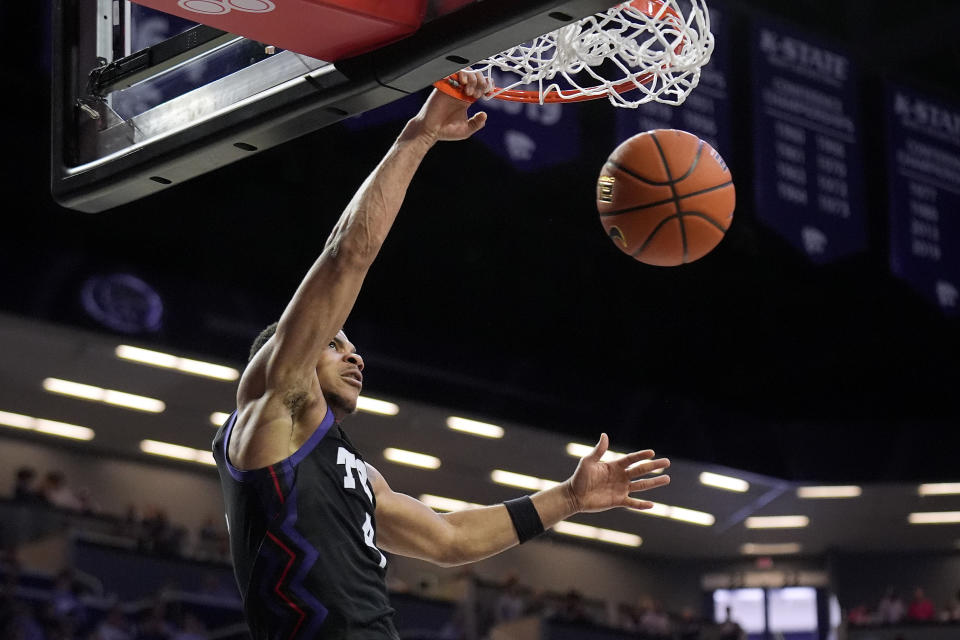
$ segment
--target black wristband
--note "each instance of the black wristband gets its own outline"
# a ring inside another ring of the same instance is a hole
[[[543,533],[544,529],[542,521],[538,513],[529,496],[524,496],[519,498],[505,501],[504,504],[507,509],[517,533],[519,540],[521,544]]]

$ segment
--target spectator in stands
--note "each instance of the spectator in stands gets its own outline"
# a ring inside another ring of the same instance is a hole
[[[43,498],[40,492],[34,485],[36,478],[36,473],[34,469],[30,467],[21,467],[16,472],[13,499],[19,502],[26,502],[33,503],[42,502]]]
[[[173,640],[208,640],[207,630],[201,621],[194,614],[186,613],[184,619],[183,628],[173,635]]]
[[[955,622],[960,622],[960,590],[958,590],[951,603],[948,604],[945,617],[946,621]]]
[[[25,603],[6,595],[0,595],[0,638],[7,640],[47,640],[42,627],[37,620],[29,606]]]
[[[613,621],[613,626],[628,631],[635,631],[639,630],[639,619],[633,606],[628,603],[620,603],[617,607],[615,618]]]
[[[501,587],[501,592],[496,601],[494,607],[494,614],[495,622],[499,623],[523,617],[527,607],[526,600],[523,593],[523,589],[519,582],[518,577],[516,573],[511,573],[507,578]]]
[[[678,640],[699,640],[703,631],[703,626],[702,622],[691,607],[685,607],[682,612],[680,619],[677,625],[677,634]]]
[[[847,615],[847,619],[851,625],[859,626],[871,624],[875,621],[866,605],[861,603],[850,609]]]
[[[551,617],[551,619],[563,622],[578,623],[591,623],[592,619],[587,612],[582,595],[578,591],[570,589],[565,595],[560,605]]]
[[[908,619],[915,622],[923,622],[933,620],[935,616],[935,608],[933,603],[925,594],[922,588],[918,586],[915,589],[913,599],[910,604],[907,613]]]
[[[879,604],[877,614],[877,622],[880,624],[899,624],[903,619],[906,613],[906,604],[892,586],[888,588]]]
[[[732,607],[726,607],[726,617],[724,621],[720,626],[718,638],[721,640],[746,640],[747,634],[737,622],[732,619]]]
[[[649,636],[653,638],[665,638],[671,635],[670,622],[661,602],[658,600],[654,600],[651,607],[645,612],[640,621],[640,626],[642,631]]]
[[[119,604],[116,604],[110,608],[105,617],[95,630],[92,640],[133,640],[133,627],[122,610]]]
[[[60,471],[50,471],[45,475],[41,489],[44,500],[50,505],[58,508],[79,511],[82,509],[82,503],[66,483],[65,475]]]
[[[177,629],[166,619],[166,606],[162,601],[158,601],[150,610],[146,616],[142,619],[136,636],[136,640],[172,640]]]
[[[186,532],[184,527],[174,525],[170,520],[165,510],[157,507],[150,507],[141,524],[141,534],[139,543],[142,550],[163,555],[181,555]]]
[[[53,615],[59,618],[84,618],[84,608],[78,596],[72,573],[69,569],[63,569],[56,577],[50,596],[50,603]]]

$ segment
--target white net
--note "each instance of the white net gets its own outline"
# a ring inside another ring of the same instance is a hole
[[[674,0],[633,0],[522,44],[471,66],[500,83],[494,97],[507,100],[529,100],[531,91],[539,96],[539,102],[577,101],[607,96],[616,107],[634,107],[652,101],[680,105],[699,82],[700,70],[709,60],[714,47],[707,8],[703,0],[682,0],[685,10]]]

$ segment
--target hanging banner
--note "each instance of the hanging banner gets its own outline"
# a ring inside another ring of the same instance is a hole
[[[710,61],[702,70],[699,84],[679,107],[654,102],[641,105],[635,109],[616,109],[616,145],[637,134],[654,129],[680,129],[696,135],[708,143],[728,161],[732,158],[730,107],[728,87],[730,52],[726,15],[716,2],[711,2],[709,9],[711,31],[715,37],[715,48]]]
[[[848,56],[790,28],[776,23],[760,21],[754,24],[752,39],[755,187],[757,217],[817,263],[826,263],[865,250],[867,242],[866,218],[859,123],[859,72]]]
[[[511,102],[493,99],[477,103],[489,115],[486,126],[473,136],[520,171],[535,171],[574,161],[581,155],[581,143],[580,106],[574,103],[562,104],[558,103],[546,104]],[[504,82],[495,76],[495,81]]]
[[[960,106],[947,104],[903,87],[888,87],[886,98],[887,118],[888,179],[890,210],[890,257],[892,272],[949,315],[960,315]]]

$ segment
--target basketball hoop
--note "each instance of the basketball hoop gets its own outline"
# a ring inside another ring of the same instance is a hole
[[[653,101],[674,105],[680,105],[698,84],[701,69],[709,60],[714,47],[714,38],[710,30],[709,15],[704,0],[685,0],[691,7],[685,16],[677,0],[632,0],[519,45],[472,65],[470,70],[479,72],[495,83],[502,83],[488,97],[517,102],[552,103],[585,101],[607,97],[614,106],[632,108]],[[435,84],[443,92],[468,100],[460,91],[455,74]]]

